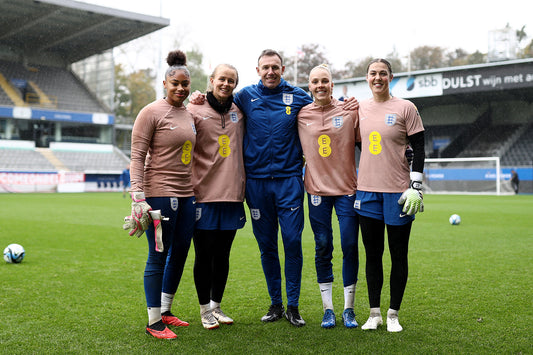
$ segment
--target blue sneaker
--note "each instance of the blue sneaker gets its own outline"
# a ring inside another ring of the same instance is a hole
[[[344,325],[348,328],[357,328],[358,326],[358,324],[355,319],[355,314],[353,309],[352,308],[348,308],[344,310],[342,317],[343,317]]]
[[[334,313],[333,310],[329,309],[326,309],[323,318],[321,325],[322,328],[331,328],[335,327],[336,323],[336,318]]]

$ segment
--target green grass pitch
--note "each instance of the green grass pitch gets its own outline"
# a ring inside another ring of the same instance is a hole
[[[266,325],[259,320],[268,308],[269,302],[257,245],[251,231],[251,222],[238,232],[232,249],[230,273],[222,309],[235,320],[236,324],[209,331],[202,328],[192,274],[194,252],[192,244],[184,274],[173,308],[175,314],[191,323],[189,327],[174,328],[179,338],[173,341],[158,340],[143,334],[147,318],[143,288],[143,273],[147,250],[145,238],[131,238],[121,227],[123,218],[129,211],[131,203],[119,193],[88,193],[84,194],[1,194],[0,248],[16,242],[26,247],[26,256],[21,264],[0,263],[0,353],[41,354],[55,353],[184,354],[230,353],[235,354],[286,354],[293,353],[334,354],[352,353],[371,354],[533,354],[533,221],[533,196],[470,196],[426,195],[425,212],[418,215],[413,227],[410,244],[410,273],[400,317],[404,332],[388,333],[385,326],[373,332],[344,328],[341,318],[343,299],[339,234],[335,227],[334,273],[334,302],[338,326],[332,329],[321,329],[322,308],[314,266],[314,242],[310,226],[306,225],[303,237],[304,261],[300,311],[307,324],[304,328],[294,328],[285,320]],[[368,316],[368,303],[365,278],[364,251],[360,240],[360,265],[355,308],[358,322],[362,325]],[[387,250],[384,257],[386,273],[382,299],[382,314],[388,309],[388,284],[389,256]],[[462,217],[461,225],[451,226],[447,219],[454,212]]]

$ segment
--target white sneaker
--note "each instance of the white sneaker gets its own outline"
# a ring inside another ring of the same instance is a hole
[[[220,307],[216,307],[218,308],[214,308],[212,311],[214,318],[219,322],[217,323],[226,324],[233,324],[234,321],[223,312]]]
[[[392,332],[400,332],[404,329],[403,328],[399,323],[398,317],[387,317],[387,331]]]
[[[381,315],[373,317],[371,315],[366,322],[361,328],[363,330],[376,330],[378,327],[379,326],[383,324],[382,317]]]
[[[201,319],[203,327],[207,329],[214,329],[219,328],[219,324],[217,320],[214,316],[212,310],[208,310],[208,311],[202,313],[201,315]]]

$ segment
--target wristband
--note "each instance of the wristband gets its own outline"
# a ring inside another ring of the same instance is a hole
[[[417,172],[410,172],[410,188],[417,189],[415,190],[420,190],[422,189],[423,173]]]

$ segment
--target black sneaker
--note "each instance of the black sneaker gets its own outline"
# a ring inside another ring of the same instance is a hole
[[[304,320],[301,317],[298,310],[298,307],[291,306],[287,306],[287,310],[285,314],[286,317],[289,322],[293,325],[297,327],[300,327],[305,325],[306,324]]]
[[[275,305],[270,305],[268,313],[261,318],[261,321],[266,322],[273,322],[278,320],[282,318],[284,314],[284,308],[282,304],[279,304]]]

